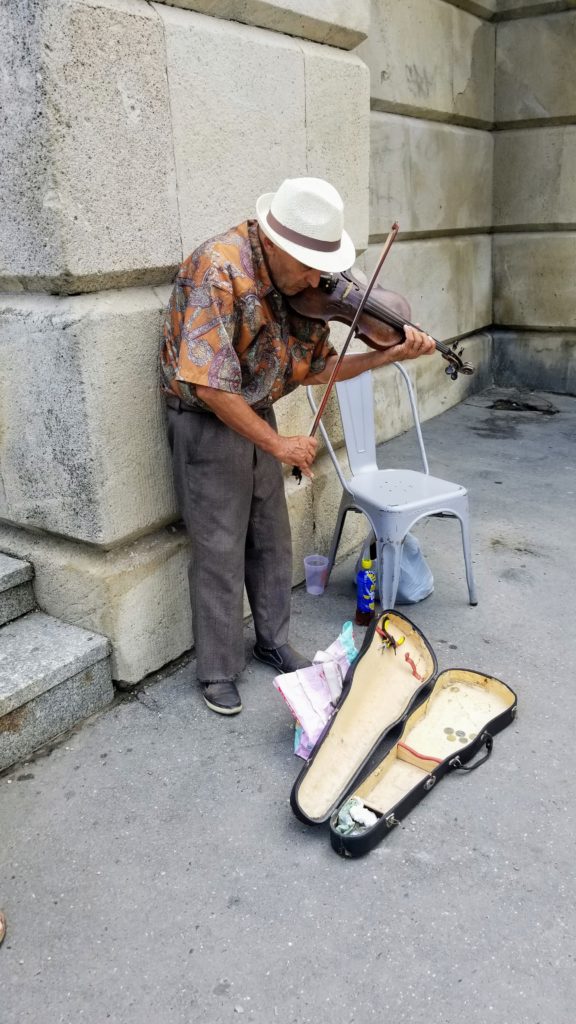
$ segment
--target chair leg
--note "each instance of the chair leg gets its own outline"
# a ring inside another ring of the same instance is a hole
[[[470,539],[469,522],[467,514],[464,516],[458,516],[461,529],[463,549],[470,605],[475,606],[478,602],[475,582],[472,565]]]
[[[328,557],[328,568],[327,572],[326,583],[328,582],[335,560],[337,551],[341,537],[345,518],[347,513],[351,507],[348,502],[346,494],[343,494],[338,513],[337,520],[332,537],[330,551]]]
[[[383,610],[394,608],[399,583],[402,546],[403,540],[383,542],[378,540],[377,548],[378,554],[378,575],[380,598],[381,605]]]

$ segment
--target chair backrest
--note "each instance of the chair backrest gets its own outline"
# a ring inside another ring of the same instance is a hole
[[[352,379],[335,384],[350,468],[353,474],[377,469],[373,400],[372,372],[368,371]]]
[[[349,464],[353,475],[377,469],[372,372],[368,371],[347,381],[337,382],[335,386],[337,394]],[[404,380],[407,389],[422,460],[424,473],[429,474],[429,469],[418,414],[414,390],[409,375],[400,363],[394,363]],[[320,422],[320,430],[343,486],[347,486],[335,452],[322,422]],[[316,412],[316,407],[311,386],[306,388],[311,408]]]

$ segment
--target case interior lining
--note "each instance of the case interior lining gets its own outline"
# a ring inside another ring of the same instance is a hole
[[[380,814],[388,815],[396,804],[402,799],[440,763],[452,754],[455,754],[486,728],[489,722],[512,706],[514,699],[512,692],[497,680],[467,670],[449,670],[440,676],[430,697],[412,713],[399,743],[353,794],[361,798],[370,809]]]

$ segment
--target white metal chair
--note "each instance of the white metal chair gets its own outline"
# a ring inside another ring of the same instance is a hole
[[[376,537],[379,594],[383,608],[394,608],[399,581],[402,546],[406,535],[421,518],[438,515],[456,517],[460,523],[470,605],[477,605],[477,599],[471,559],[467,490],[462,486],[430,475],[413,388],[409,375],[400,363],[393,363],[404,379],[407,388],[423,464],[423,471],[404,469],[379,469],[376,460],[376,444],[374,422],[372,376],[370,371],[350,380],[336,384],[345,442],[352,476],[346,480],[323,423],[320,429],[343,488],[343,492],[329,554],[328,576],[333,567],[345,517],[349,510],[361,511],[367,517]],[[307,387],[308,400],[315,414],[317,410],[312,387]]]

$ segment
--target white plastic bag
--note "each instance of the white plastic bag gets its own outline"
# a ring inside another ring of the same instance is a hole
[[[422,553],[420,545],[416,537],[409,532],[404,540],[401,558],[399,584],[395,603],[400,605],[417,603],[430,595],[434,588],[434,581],[432,573]],[[361,552],[356,563],[355,572],[355,578],[361,566],[362,558],[370,558],[370,548],[375,542],[375,534],[371,531],[364,541]]]
[[[416,537],[409,533],[405,536],[401,558],[401,564],[399,584],[396,600],[398,604],[410,604],[419,602],[431,594],[434,587],[434,581],[432,573],[422,553],[420,545]]]

